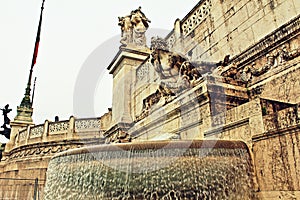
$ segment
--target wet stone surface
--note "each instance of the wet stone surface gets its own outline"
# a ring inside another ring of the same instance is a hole
[[[107,151],[70,155],[55,158],[50,162],[47,174],[47,179],[45,191],[45,200],[64,199],[74,199],[78,200],[83,199],[123,200],[128,199],[154,199],[170,200],[181,199],[185,200],[202,199],[254,199],[253,193],[252,172],[248,151],[244,149],[200,149],[195,148],[186,150],[178,149],[142,150],[118,151]]]

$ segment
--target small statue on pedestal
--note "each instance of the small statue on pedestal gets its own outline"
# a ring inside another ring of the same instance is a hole
[[[145,33],[149,26],[150,21],[141,10],[141,6],[139,8],[131,12],[131,14],[124,17],[118,17],[119,21],[118,25],[121,26],[122,37],[120,43],[121,41],[122,46],[126,46],[132,44],[136,46],[142,46],[142,47],[146,46],[146,40]]]

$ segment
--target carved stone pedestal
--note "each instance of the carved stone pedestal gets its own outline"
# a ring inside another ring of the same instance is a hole
[[[141,48],[135,47],[133,50],[129,47],[122,47],[109,66],[110,74],[113,74],[113,82],[112,117],[112,126],[106,135],[115,135],[117,134],[116,138],[126,138],[124,135],[128,128],[128,124],[131,124],[134,120],[131,112],[131,108],[132,84],[135,78],[134,74],[137,67],[148,57],[150,52],[148,48]]]

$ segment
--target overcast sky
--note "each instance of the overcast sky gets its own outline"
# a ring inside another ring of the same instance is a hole
[[[164,34],[171,31],[176,18],[182,18],[197,4],[198,0],[111,0],[107,1],[99,0],[46,0],[44,12],[39,52],[33,75],[37,80],[34,102],[34,110],[33,119],[36,124],[44,123],[46,119],[53,120],[57,114],[61,120],[68,119],[72,115],[81,115],[79,117],[89,117],[100,116],[106,112],[108,107],[111,107],[111,92],[112,78],[105,69],[117,52],[120,29],[117,24],[119,16],[125,16],[142,5],[142,10],[151,21],[150,27],[154,34]],[[0,62],[1,74],[0,85],[1,89],[0,104],[1,109],[8,103],[13,110],[9,115],[12,120],[16,115],[16,109],[22,100],[28,78],[37,29],[42,0],[0,0]],[[73,105],[74,98],[83,98],[85,89],[94,93],[81,105]],[[93,104],[93,112],[82,112],[88,104]],[[86,80],[86,84],[78,90],[78,83],[82,84],[83,80]],[[79,112],[74,111],[74,106],[80,106]],[[94,79],[90,84],[89,73]],[[88,71],[87,75],[80,75],[83,71]],[[97,79],[95,85],[95,75]],[[2,116],[0,121],[2,125]]]

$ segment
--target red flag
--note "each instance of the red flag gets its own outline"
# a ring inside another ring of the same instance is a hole
[[[32,70],[34,65],[35,65],[38,53],[39,44],[40,40],[41,27],[42,21],[42,17],[44,6],[44,4],[45,0],[43,0],[43,3],[41,9],[39,24],[36,38],[34,50],[32,61],[31,68]]]
[[[36,65],[36,60],[38,53],[39,43],[38,41],[35,45],[35,48],[33,58],[33,63],[32,68],[35,63]]]

